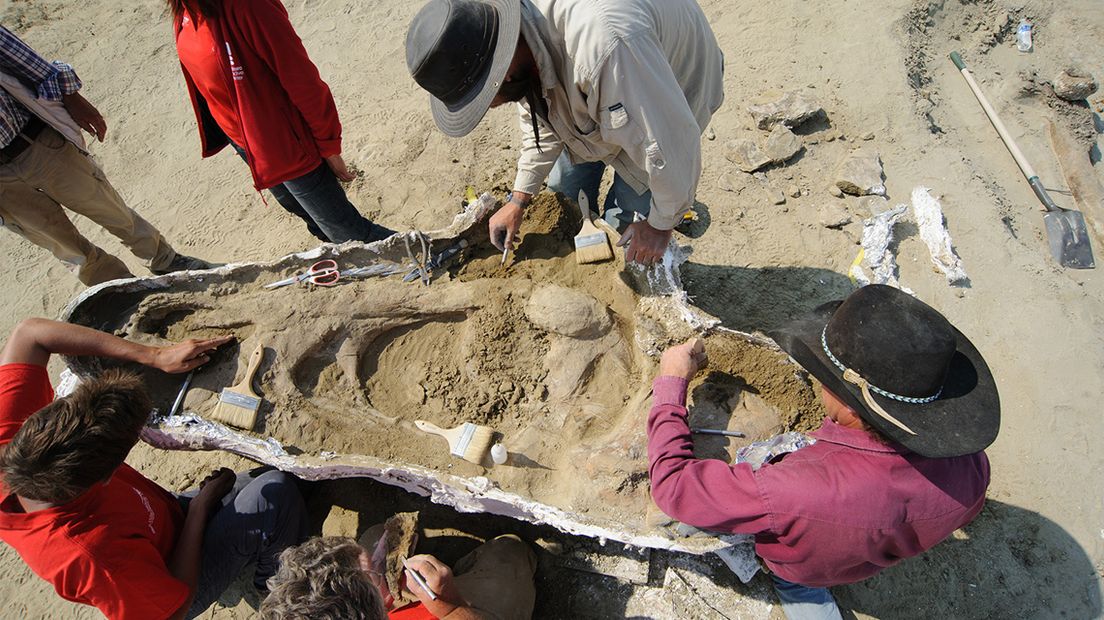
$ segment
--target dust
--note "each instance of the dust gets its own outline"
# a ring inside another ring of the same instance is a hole
[[[220,276],[129,297],[121,307],[104,298],[104,308],[88,308],[84,316],[112,317],[105,326],[132,340],[151,343],[228,333],[239,337],[196,374],[184,406],[202,415],[214,407],[220,389],[236,382],[248,354],[261,342],[266,348],[256,387],[264,399],[256,434],[274,437],[291,453],[332,452],[369,455],[396,464],[408,464],[463,476],[485,476],[501,488],[559,508],[642,531],[648,502],[645,424],[654,362],[639,346],[644,331],[658,328],[638,311],[640,299],[623,276],[622,260],[578,266],[572,253],[579,217],[573,204],[554,194],[539,195],[527,212],[516,254],[503,266],[482,225],[472,230],[464,257],[427,287],[390,278],[349,279],[334,287],[264,289],[264,284],[287,277],[287,269]],[[711,373],[695,387],[695,408],[700,418],[708,400],[721,403],[710,422],[758,429],[748,442],[775,428],[804,430],[816,425],[812,393],[783,355],[731,333],[710,336]],[[506,465],[489,468],[452,458],[443,439],[419,431],[412,422],[423,419],[448,429],[468,421],[492,427],[511,454]],[[164,409],[175,399],[180,380],[146,370],[157,404]],[[718,387],[712,392],[699,390],[702,383]]]

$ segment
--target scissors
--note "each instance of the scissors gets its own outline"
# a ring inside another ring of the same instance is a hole
[[[314,263],[306,272],[298,274],[289,278],[268,284],[263,288],[272,289],[302,282],[306,280],[315,285],[322,286],[332,286],[337,283],[341,275],[334,260],[330,259],[325,259]]]

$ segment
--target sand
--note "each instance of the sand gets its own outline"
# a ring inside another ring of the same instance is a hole
[[[234,334],[238,340],[196,374],[183,408],[206,416],[214,409],[220,387],[240,381],[245,354],[263,345],[266,352],[256,387],[265,399],[254,435],[276,438],[290,453],[364,455],[468,477],[483,475],[504,489],[616,528],[642,532],[649,505],[644,429],[653,361],[635,342],[682,340],[689,331],[686,325],[669,334],[640,301],[620,260],[579,266],[573,254],[573,233],[578,229],[576,205],[545,192],[530,205],[516,252],[505,265],[479,225],[464,253],[428,287],[391,277],[347,280],[334,287],[300,285],[268,290],[263,286],[292,274],[297,267],[252,268],[149,291],[98,296],[83,303],[71,319],[152,346],[197,335]],[[809,430],[820,423],[812,389],[783,353],[738,334],[720,331],[708,338],[711,367],[692,387],[691,414],[695,424],[732,426],[748,436],[725,443],[730,451],[783,430]],[[448,429],[469,422],[490,427],[512,456],[503,466],[493,466],[486,453],[473,464],[450,455],[446,441],[415,428],[417,419]],[[162,411],[175,399],[178,379],[131,365],[145,376]],[[703,449],[713,449],[717,442],[702,441]]]
[[[954,244],[971,279],[967,286],[951,287],[930,266],[927,250],[906,221],[897,244],[900,280],[969,335],[989,360],[1002,395],[1002,433],[989,451],[993,474],[988,506],[974,523],[932,551],[861,584],[835,589],[838,599],[862,618],[1100,617],[1104,510],[1096,490],[1104,487],[1098,400],[1104,389],[1104,292],[1099,273],[1060,270],[1049,258],[1037,202],[946,54],[958,49],[1049,188],[1065,187],[1046,136],[1045,123],[1051,118],[1082,141],[1097,140],[1090,109],[1058,101],[1020,72],[1047,80],[1073,61],[1104,77],[1104,18],[1096,1],[892,0],[883,3],[785,0],[757,5],[701,0],[726,56],[725,103],[712,122],[713,140],[703,140],[703,176],[698,188],[699,220],[679,238],[695,247],[683,279],[694,302],[737,330],[765,332],[797,313],[852,290],[845,274],[857,252],[858,219],[837,232],[819,225],[819,209],[837,202],[859,218],[866,208],[859,199],[837,199],[827,191],[835,165],[858,143],[879,150],[891,203],[904,202],[914,187],[924,184],[941,197]],[[262,206],[240,161],[229,152],[203,161],[161,2],[0,2],[0,19],[48,56],[73,62],[85,83],[84,93],[106,115],[108,140],[91,148],[123,196],[186,252],[221,261],[264,261],[314,245],[301,224],[272,205]],[[395,228],[433,228],[452,216],[466,187],[505,190],[512,181],[518,129],[511,110],[494,110],[470,137],[450,140],[433,127],[423,94],[407,77],[403,47],[405,29],[419,2],[288,1],[289,12],[312,57],[333,88],[344,123],[344,156],[362,172],[349,194],[364,212]],[[766,170],[765,186],[783,192],[795,185],[800,195],[773,206],[761,180],[742,174],[724,158],[726,141],[756,132],[744,103],[766,91],[789,89],[810,91],[826,110],[828,122],[798,131],[806,150],[786,166]],[[7,311],[0,324],[4,333],[26,316],[54,316],[80,288],[74,277],[44,251],[3,233],[0,248],[6,266],[0,289]],[[0,596],[12,614],[27,618],[96,617],[60,600],[7,549],[0,551]],[[221,454],[165,453],[138,447],[130,461],[169,489],[185,489],[219,464],[248,466]],[[139,273],[143,267],[108,234],[78,217],[80,229]],[[588,574],[572,590],[580,600],[598,601],[632,589],[620,582],[598,589]],[[1024,15],[1036,25],[1034,54],[1017,53],[1011,33]],[[637,602],[616,613],[665,617],[658,607]],[[217,618],[251,617],[243,604],[210,612]],[[1075,206],[1068,196],[1055,192],[1060,205]],[[1104,240],[1094,240],[1100,261]],[[1090,103],[1100,111],[1100,93]]]

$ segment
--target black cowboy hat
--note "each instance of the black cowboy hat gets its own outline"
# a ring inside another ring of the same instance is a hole
[[[999,397],[992,374],[978,350],[937,311],[916,298],[888,285],[870,285],[853,292],[847,299],[823,305],[769,334],[788,354],[876,430],[916,453],[929,457],[953,457],[982,451],[996,439],[1000,423]]]
[[[438,127],[449,136],[460,137],[470,133],[485,115],[504,81],[518,43],[521,7],[520,0],[431,0],[416,15],[409,28],[406,41],[407,62],[411,75],[419,85],[430,93],[431,110]]]

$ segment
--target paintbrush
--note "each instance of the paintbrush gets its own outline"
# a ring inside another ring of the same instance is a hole
[[[722,436],[744,438],[745,434],[741,432],[715,429],[695,428],[691,428],[691,433],[696,434],[717,435]]]
[[[489,427],[466,422],[460,426],[450,429],[443,429],[429,422],[422,420],[415,420],[415,426],[425,432],[438,435],[446,439],[449,445],[450,453],[455,456],[476,464],[481,464],[484,457],[487,453],[493,440],[494,431]]]
[[[417,571],[406,564],[406,559],[403,563],[405,569],[415,582],[421,588],[427,593],[431,600],[438,600],[438,595],[431,590],[422,576]]]
[[[576,259],[578,264],[594,263],[612,259],[613,255],[607,234],[596,227],[590,219],[589,202],[584,191],[580,190],[578,196],[578,202],[582,215],[582,226],[579,234],[574,239]]]
[[[210,415],[211,419],[251,431],[256,423],[258,409],[262,399],[253,389],[252,384],[255,375],[264,356],[264,342],[258,344],[256,349],[250,356],[244,377],[238,384],[223,389],[219,396],[219,400]]]

